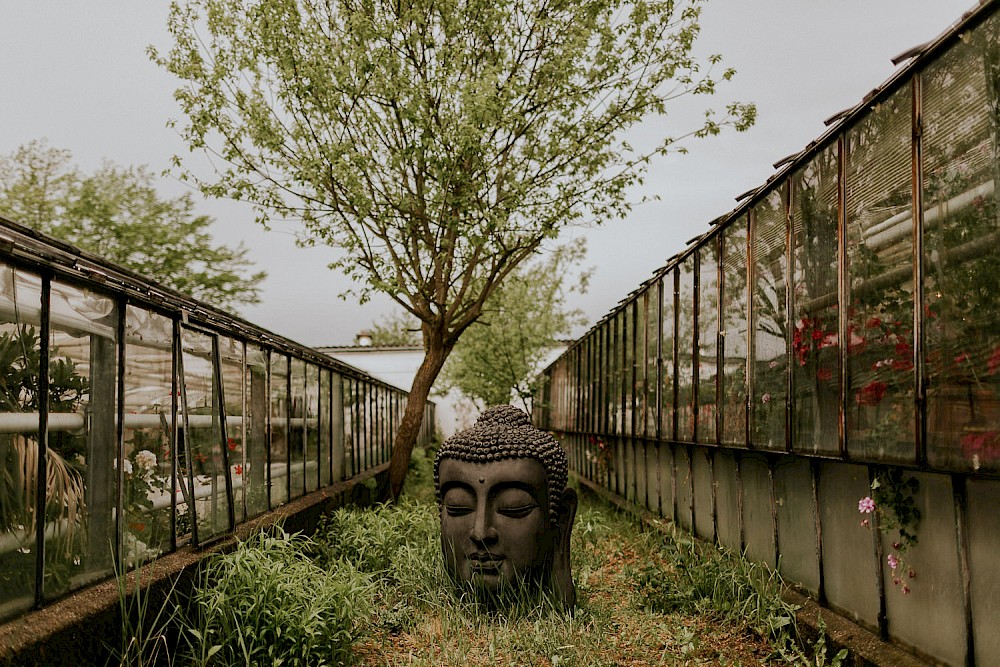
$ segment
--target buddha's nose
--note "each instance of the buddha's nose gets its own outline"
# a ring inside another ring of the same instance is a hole
[[[477,511],[470,536],[473,541],[482,544],[490,544],[495,543],[498,539],[498,532],[496,528],[489,519],[488,513],[483,511]]]

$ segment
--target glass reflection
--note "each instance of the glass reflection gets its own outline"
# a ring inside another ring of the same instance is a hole
[[[41,278],[0,264],[0,406],[0,548],[0,617],[28,608],[34,601],[37,562],[35,505],[38,485],[37,465],[39,445],[39,410],[36,383],[40,361],[40,332]],[[63,474],[63,501],[55,488],[47,489],[46,536],[52,551],[73,550],[83,510],[83,479],[79,462],[60,458]]]
[[[694,275],[696,256],[693,252],[682,260],[678,267],[679,278],[677,340],[677,398],[676,402],[677,418],[677,437],[678,441],[691,442],[694,438],[694,357],[695,349],[694,326],[695,290]]]
[[[230,482],[227,461],[229,452],[225,442],[222,421],[222,398],[219,391],[220,383],[215,362],[215,337],[209,334],[184,328],[182,332],[181,378],[182,430],[185,456],[179,473],[183,474],[189,486],[187,491],[194,504],[194,539],[200,544],[230,530],[232,514],[229,492]]]
[[[721,314],[723,376],[722,381],[722,442],[729,444],[746,444],[746,413],[747,391],[746,373],[747,355],[747,325],[749,317],[747,302],[747,217],[743,216],[723,232],[723,290]]]
[[[835,144],[823,150],[792,177],[792,240],[794,252],[792,358],[794,397],[792,408],[793,447],[801,450],[832,453],[839,451],[840,391],[839,301],[838,294],[838,150]]]
[[[262,347],[249,343],[246,347],[246,381],[245,394],[246,418],[244,422],[244,448],[243,457],[244,467],[242,476],[244,500],[247,517],[253,517],[268,510],[268,487],[270,458],[267,446],[267,418],[269,413],[268,384],[268,360],[266,351]]]
[[[698,406],[697,425],[698,442],[703,443],[714,444],[718,443],[717,406],[719,309],[719,273],[718,236],[708,241],[697,253],[699,265],[698,282],[698,363],[697,402]]]
[[[752,308],[754,365],[752,369],[751,424],[752,446],[773,449],[785,449],[785,415],[786,411],[788,359],[786,344],[787,335],[786,278],[787,271],[786,232],[787,228],[785,210],[780,191],[774,190],[754,207],[751,233],[754,276]]]
[[[1000,273],[997,269],[996,250],[1000,241],[1000,226],[995,189],[1000,167],[998,151],[998,115],[1000,92],[996,55],[1000,40],[1000,18],[994,16],[955,44],[951,50],[928,68],[923,77],[924,132],[923,137],[924,338],[927,385],[927,457],[932,463],[969,469],[1000,470]]]
[[[124,557],[132,561],[136,555],[143,558],[170,550],[173,545],[174,524],[179,536],[191,535],[190,507],[174,480],[172,375],[173,347],[173,323],[168,317],[129,305],[126,310],[125,349],[123,454],[127,464],[122,498],[125,522],[122,531]]]
[[[118,483],[139,485],[151,469],[138,464],[129,472],[130,460],[126,458],[119,476],[117,447],[108,445],[116,442],[117,376],[117,312],[114,300],[87,290],[53,281],[51,285],[48,387],[50,422],[46,452],[51,475],[57,476],[52,490],[59,496],[64,487],[70,494],[54,502],[60,516],[56,532],[65,538],[57,548],[46,548],[44,587],[45,597],[53,597],[111,573],[115,528]],[[137,541],[129,554],[133,561],[154,556],[156,551]],[[66,425],[67,420],[80,420],[85,414],[88,420],[76,428]],[[73,488],[82,492],[82,505],[73,495]]]
[[[911,89],[907,85],[872,111],[847,134],[847,267],[849,279],[847,289],[847,389],[846,393],[847,445],[849,453],[877,460],[913,460],[915,452],[913,333],[913,235],[911,144]]]

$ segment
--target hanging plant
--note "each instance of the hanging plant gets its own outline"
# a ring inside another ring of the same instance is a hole
[[[919,489],[919,483],[916,478],[905,476],[902,470],[890,469],[876,474],[871,485],[871,495],[859,500],[858,511],[863,514],[873,514],[877,516],[876,524],[881,533],[889,539],[892,550],[886,557],[886,562],[891,571],[893,584],[904,594],[910,593],[909,580],[916,577],[916,572],[906,559],[906,554],[918,541],[917,531],[920,519],[920,512],[915,503],[915,496]],[[863,527],[871,527],[871,520],[866,517],[860,522]]]

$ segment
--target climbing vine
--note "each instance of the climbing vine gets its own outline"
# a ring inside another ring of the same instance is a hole
[[[911,547],[918,543],[917,531],[921,515],[915,503],[915,496],[919,489],[919,480],[897,469],[889,469],[878,472],[871,483],[871,494],[859,500],[858,509],[861,514],[875,514],[877,529],[889,539],[892,551],[886,556],[886,562],[891,571],[893,584],[904,594],[910,593],[909,580],[916,578],[916,571],[908,562],[906,555]],[[870,528],[873,522],[867,517],[861,521],[861,525]]]

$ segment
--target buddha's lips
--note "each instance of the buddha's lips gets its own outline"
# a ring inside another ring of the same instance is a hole
[[[468,558],[470,562],[471,569],[475,571],[486,572],[498,572],[504,559],[495,555],[477,554],[471,554]]]

